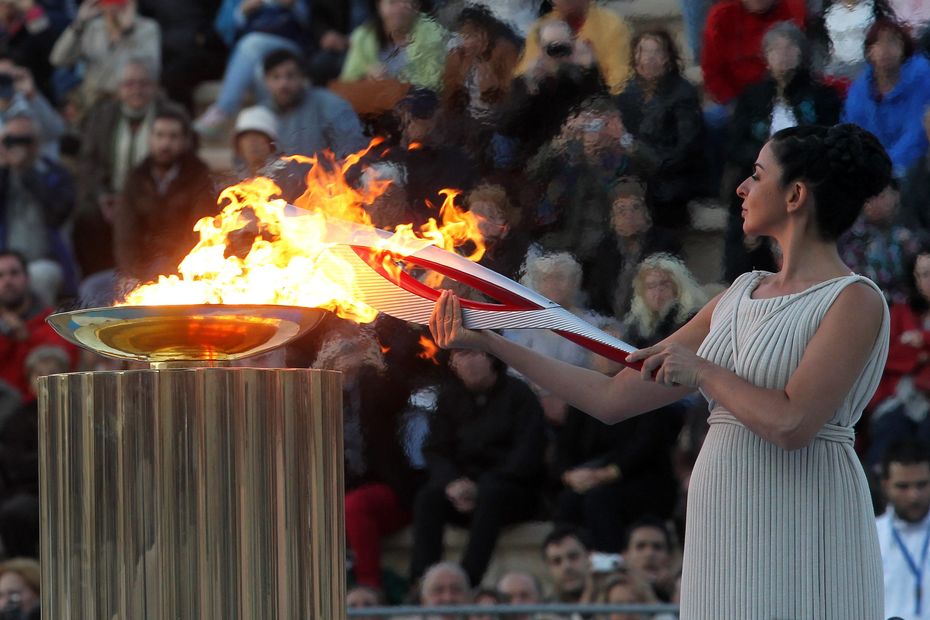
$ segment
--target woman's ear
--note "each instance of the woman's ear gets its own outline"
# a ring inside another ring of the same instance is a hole
[[[786,202],[788,214],[796,212],[807,203],[810,196],[809,188],[806,184],[800,181],[796,181],[789,184],[786,190]]]

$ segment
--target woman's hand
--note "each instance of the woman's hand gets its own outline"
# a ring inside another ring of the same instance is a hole
[[[670,343],[658,345],[638,350],[630,354],[627,359],[628,362],[642,361],[642,376],[644,380],[653,381],[658,384],[672,386],[682,386],[698,388],[701,380],[702,374],[711,363],[699,357],[689,349],[679,344]]]
[[[486,336],[478,331],[466,329],[463,325],[461,306],[458,297],[449,290],[444,290],[435,305],[429,321],[429,326],[433,339],[439,347],[446,349],[455,348],[478,349],[483,350]]]

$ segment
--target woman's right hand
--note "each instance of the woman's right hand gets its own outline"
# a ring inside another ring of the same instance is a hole
[[[439,347],[445,349],[462,348],[483,350],[487,336],[481,332],[463,327],[463,317],[459,298],[452,292],[444,289],[435,305],[429,321],[429,326],[433,339]]]

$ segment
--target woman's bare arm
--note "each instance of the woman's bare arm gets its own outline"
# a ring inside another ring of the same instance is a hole
[[[548,357],[506,339],[493,332],[468,330],[463,327],[459,299],[446,290],[438,301],[429,324],[435,341],[442,348],[477,348],[494,355],[519,372],[530,381],[546,389],[575,407],[607,423],[614,423],[677,401],[694,391],[692,387],[671,387],[644,380],[638,371],[625,369],[612,378],[595,371],[574,366]],[[710,319],[720,295],[718,295],[684,326],[666,339],[662,343],[676,343],[695,352],[709,331]]]

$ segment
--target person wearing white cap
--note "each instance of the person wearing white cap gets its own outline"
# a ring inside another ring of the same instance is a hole
[[[277,144],[279,137],[279,124],[277,118],[268,108],[261,106],[255,106],[244,109],[240,112],[236,120],[233,144],[238,171],[241,177],[251,177],[258,176],[261,172],[275,157],[279,151]]]

